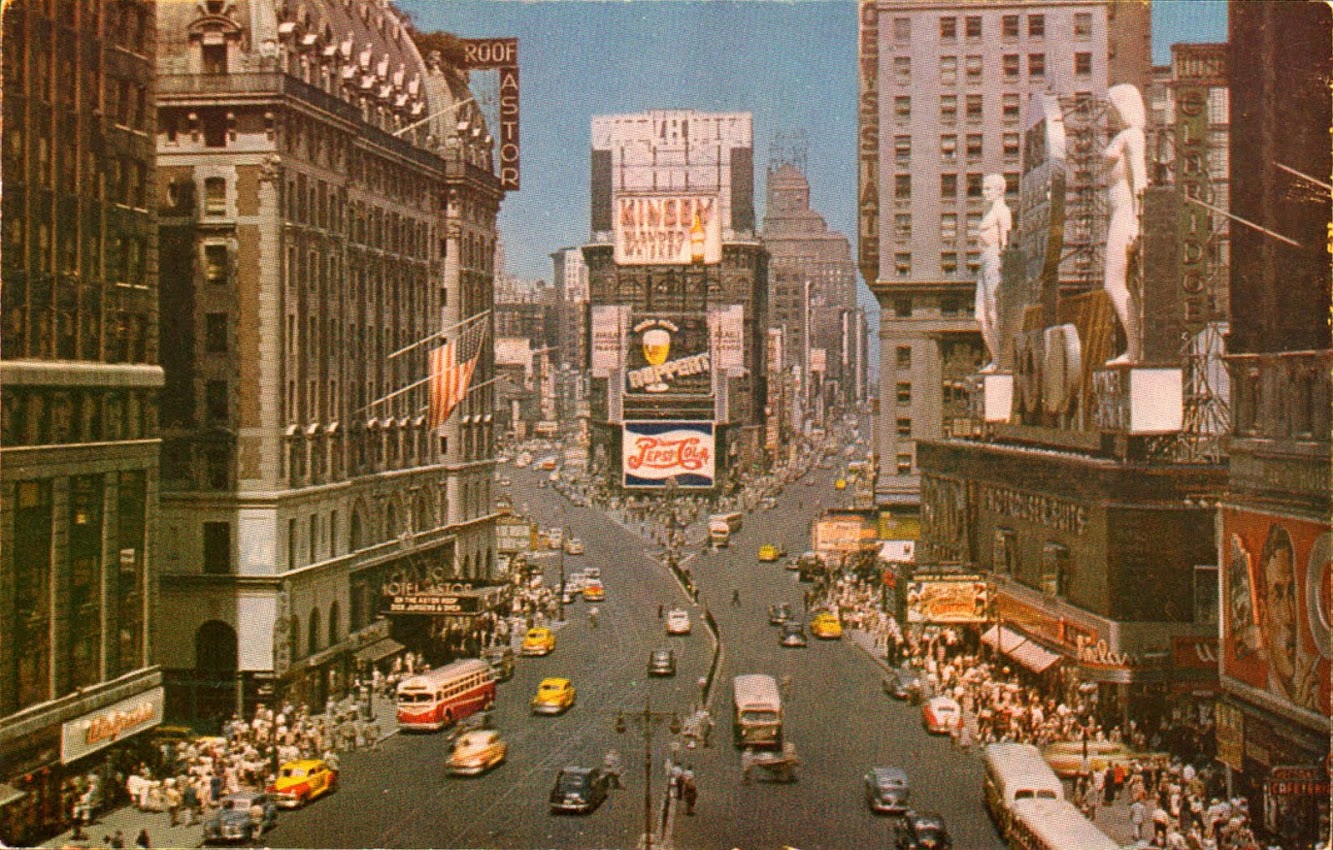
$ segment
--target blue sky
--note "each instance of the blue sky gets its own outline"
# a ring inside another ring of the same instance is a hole
[[[510,275],[550,280],[552,250],[582,243],[588,236],[589,127],[591,115],[673,107],[715,111],[752,111],[755,117],[756,213],[762,215],[764,169],[774,134],[806,130],[813,206],[837,229],[854,238],[856,209],[856,5],[850,0],[631,0],[533,0],[398,0],[397,6],[413,15],[420,28],[448,30],[466,38],[512,36],[520,39],[522,189],[505,197],[500,218]],[[1172,42],[1226,40],[1226,4],[1220,0],[1156,0],[1153,5],[1154,62],[1166,64]],[[873,299],[863,287],[862,301],[873,306]]]

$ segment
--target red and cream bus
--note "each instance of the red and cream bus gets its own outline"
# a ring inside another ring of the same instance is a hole
[[[411,677],[401,682],[397,690],[397,721],[401,730],[438,730],[478,711],[487,709],[494,703],[496,690],[495,676],[489,664],[480,659],[464,659],[435,670]]]

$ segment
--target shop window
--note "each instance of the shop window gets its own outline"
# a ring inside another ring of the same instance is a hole
[[[231,527],[229,522],[212,521],[203,523],[203,572],[207,574],[230,574],[233,570],[233,561]]]

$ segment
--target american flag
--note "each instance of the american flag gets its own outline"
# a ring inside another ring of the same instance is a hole
[[[430,351],[429,426],[434,429],[441,427],[447,420],[454,408],[466,397],[472,376],[477,364],[488,323],[483,321],[473,321],[457,338]]]

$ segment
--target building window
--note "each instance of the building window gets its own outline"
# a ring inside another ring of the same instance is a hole
[[[966,96],[965,116],[968,121],[981,121],[983,113],[983,99],[981,94],[970,94]]]
[[[980,16],[967,16],[965,19],[965,32],[966,38],[970,41],[977,40],[981,40],[983,36],[982,19]]]
[[[911,439],[912,421],[910,418],[897,418],[896,423],[897,436],[900,438]]]
[[[1218,567],[1211,565],[1195,566],[1193,575],[1194,623],[1216,625],[1218,621],[1219,604],[1218,591]]]
[[[940,119],[943,124],[952,124],[956,121],[957,115],[958,104],[956,95],[942,95],[940,99]]]
[[[1045,18],[1044,14],[1030,14],[1028,17],[1028,32],[1029,38],[1037,39],[1044,38],[1045,32]]]
[[[954,85],[957,81],[957,56],[942,56],[940,59],[940,81],[941,85]]]
[[[968,277],[974,277],[979,273],[980,257],[979,252],[974,251],[970,251],[966,253]]]
[[[1073,19],[1073,31],[1075,39],[1082,40],[1087,40],[1091,38],[1092,34],[1092,13],[1082,12],[1080,13],[1075,13]]]
[[[1013,160],[1018,158],[1020,153],[1020,135],[1017,133],[1005,132],[1002,137],[1003,155],[1006,160]]]
[[[312,513],[308,519],[307,551],[309,564],[317,561],[317,544],[319,539],[318,520],[318,515]]]
[[[911,58],[908,56],[895,56],[893,65],[895,76],[895,81],[900,84],[905,84],[910,83],[911,75]]]
[[[952,297],[941,298],[940,307],[941,316],[951,318],[958,317],[962,311],[961,305],[959,299]]]
[[[1016,534],[1011,530],[1005,529],[996,529],[993,536],[992,568],[995,572],[1006,575],[1013,575],[1018,554]]]
[[[205,406],[207,418],[210,424],[225,425],[228,420],[228,382],[224,380],[211,380],[206,382],[205,391]]]
[[[205,317],[205,350],[209,353],[225,353],[228,348],[228,313],[208,313]]]
[[[1078,52],[1074,54],[1074,72],[1076,76],[1085,77],[1090,76],[1093,70],[1092,55],[1090,52]]]
[[[331,511],[328,527],[328,553],[330,557],[338,555],[337,545],[337,541],[339,518],[339,514],[338,510]]]
[[[1029,78],[1035,80],[1044,80],[1046,71],[1045,53],[1033,53],[1028,55],[1029,71]]]
[[[969,83],[979,83],[982,78],[983,64],[981,55],[969,55],[965,57],[965,72],[966,78]]]
[[[983,155],[983,136],[980,134],[968,134],[966,137],[966,156],[970,159],[980,159]]]
[[[940,258],[941,274],[946,277],[953,277],[957,272],[957,253],[953,251],[941,252]]]
[[[896,366],[900,369],[910,369],[912,362],[912,350],[910,346],[902,345],[896,347]]]
[[[1007,93],[1002,95],[1002,118],[1006,124],[1017,123],[1019,116],[1019,95],[1016,93]]]
[[[1020,176],[1018,172],[1004,172],[1004,176],[1006,187],[1006,196],[1011,200],[1017,199],[1020,187]]]
[[[897,318],[910,318],[913,314],[913,304],[911,298],[897,298],[894,302],[894,316]],[[910,256],[908,261],[910,266]]]
[[[910,277],[911,273],[911,252],[900,252],[894,254],[895,262],[895,272],[898,277]]]
[[[956,162],[957,157],[957,136],[952,134],[940,136],[941,152],[941,161],[948,163]]]
[[[910,96],[896,96],[894,99],[894,108],[895,120],[900,123],[905,123],[910,121],[911,115],[911,100]]]
[[[1006,40],[1016,40],[1019,36],[1019,17],[1016,13],[1002,16],[1002,38]]]
[[[896,473],[899,475],[910,475],[912,472],[912,458],[910,453],[905,453],[896,455]]]
[[[911,162],[911,135],[899,135],[894,138],[895,158],[895,162],[899,165],[909,166]]]
[[[1004,54],[1002,58],[1002,70],[1006,81],[1011,82],[1017,82],[1021,69],[1020,55],[1016,54]]]
[[[226,192],[226,179],[218,177],[205,178],[204,185],[205,205],[204,212],[205,216],[223,216],[227,213]]]
[[[940,195],[942,200],[951,200],[956,198],[958,190],[958,175],[955,173],[942,173],[940,176]]]
[[[983,175],[980,173],[969,173],[966,178],[967,182],[966,184],[967,196],[970,199],[980,199],[982,196],[982,189]]]
[[[207,574],[230,574],[232,570],[232,549],[231,528],[229,522],[203,522],[203,572]]]
[[[900,200],[910,200],[911,196],[911,178],[910,174],[895,174],[895,185],[894,198]]]
[[[116,675],[141,667],[147,662],[144,656],[145,638],[144,596],[147,585],[145,556],[147,485],[144,470],[121,472],[119,478],[117,543],[118,561],[114,593],[118,612],[118,633],[110,661]]]
[[[941,41],[952,41],[957,39],[957,18],[953,17],[941,17],[939,21],[940,37]]]
[[[205,455],[206,474],[208,487],[214,490],[223,490],[228,489],[230,482],[230,467],[228,450],[224,448],[208,450]]]
[[[297,565],[297,554],[298,550],[297,545],[297,519],[288,519],[287,540],[288,570],[295,569]]]
[[[896,397],[898,405],[910,405],[912,398],[911,382],[898,382],[896,385]]]
[[[894,216],[894,230],[895,238],[901,241],[905,241],[911,239],[912,225],[912,215],[905,213],[899,213]]]
[[[223,284],[227,282],[229,277],[229,253],[226,245],[214,244],[204,245],[204,268],[206,281],[211,284]]]
[[[204,143],[206,147],[225,147],[227,142],[228,128],[228,115],[223,109],[206,109],[201,111],[201,119],[204,135]]]
[[[227,46],[225,42],[221,44],[208,44],[202,45],[202,56],[203,74],[225,74],[228,70],[228,61]]]
[[[1072,588],[1073,564],[1068,548],[1058,543],[1047,543],[1043,549],[1041,581],[1041,591],[1048,596],[1066,596]]]
[[[893,19],[893,26],[894,42],[900,44],[906,44],[910,42],[911,38],[911,18],[899,17]]]
[[[940,233],[941,239],[946,241],[956,239],[958,234],[958,217],[956,213],[942,213],[940,223]]]

